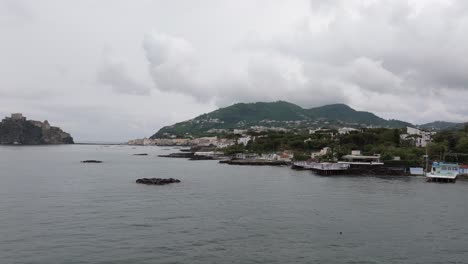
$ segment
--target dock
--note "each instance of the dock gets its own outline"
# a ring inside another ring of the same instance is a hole
[[[347,163],[343,162],[333,163],[323,162],[325,163],[310,162],[306,162],[303,161],[299,162],[294,162],[291,168],[298,170],[310,170],[319,175],[377,175],[400,176],[408,174],[404,168],[398,168],[385,166],[379,163],[378,164],[364,163]]]
[[[222,163],[232,165],[244,165],[263,166],[285,166],[290,165],[290,162],[284,161],[272,160],[274,161],[269,160],[255,159],[231,159],[229,160],[221,160],[220,163]]]
[[[292,166],[293,169],[311,170],[312,171],[319,175],[337,175],[346,174],[349,172],[350,166],[349,164],[337,163],[330,163],[300,162],[294,162]]]

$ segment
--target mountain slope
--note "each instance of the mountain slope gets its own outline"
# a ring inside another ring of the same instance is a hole
[[[404,127],[412,124],[396,120],[386,120],[375,115],[369,112],[357,111],[344,104],[336,104],[306,109],[291,103],[283,101],[275,102],[239,103],[231,106],[219,109],[209,113],[201,115],[193,119],[164,127],[150,138],[163,137],[169,135],[183,136],[187,134],[196,135],[215,129],[243,129],[255,126],[290,128],[304,128],[315,127],[324,125],[328,126],[337,127],[348,125],[360,126]]]
[[[459,129],[463,127],[464,125],[464,123],[460,123],[441,121],[434,121],[434,122],[423,124],[419,126],[420,128],[428,130],[436,131],[448,129]]]

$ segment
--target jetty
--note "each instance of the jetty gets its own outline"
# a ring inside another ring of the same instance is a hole
[[[350,166],[349,164],[339,163],[329,163],[325,162],[323,163],[299,161],[301,162],[294,162],[292,166],[293,169],[306,170],[310,170],[320,175],[337,175],[348,174],[350,171]]]
[[[263,166],[286,166],[290,165],[290,162],[278,160],[273,160],[253,159],[231,159],[227,160],[222,160],[218,162],[221,163],[232,165],[244,165]]]
[[[175,158],[190,158],[194,157],[195,154],[192,152],[183,152],[179,153],[173,153],[166,155],[158,155],[158,157]]]
[[[324,176],[333,175],[380,175],[399,176],[407,175],[407,171],[405,168],[384,166],[383,163],[379,164],[363,163],[362,162],[358,164],[354,163],[340,162],[336,163],[324,162],[321,163],[317,162],[311,162],[302,161],[298,162],[294,162],[291,167],[292,169],[301,170],[312,170],[315,174]]]

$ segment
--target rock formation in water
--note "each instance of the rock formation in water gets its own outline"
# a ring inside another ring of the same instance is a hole
[[[19,113],[10,115],[12,116],[4,118],[0,124],[0,144],[16,144],[29,145],[52,144],[73,144],[74,142],[70,134],[63,131],[57,127],[50,126],[47,120],[43,122],[38,121],[28,120]]]
[[[150,185],[164,185],[174,183],[180,183],[181,181],[177,179],[170,178],[166,179],[162,178],[141,178],[143,179],[138,179],[137,178],[136,183]]]

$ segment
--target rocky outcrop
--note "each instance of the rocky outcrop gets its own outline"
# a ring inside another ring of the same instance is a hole
[[[171,178],[167,179],[157,178],[141,178],[143,179],[138,179],[137,178],[136,183],[150,185],[164,185],[174,183],[180,183],[180,180]]]
[[[20,114],[12,114],[11,117],[7,117],[0,122],[0,144],[14,144],[29,145],[52,144],[73,144],[74,142],[70,134],[63,131],[60,128],[51,126],[47,120],[43,122],[31,120],[28,120]]]
[[[166,155],[158,155],[158,157],[176,158],[191,158],[195,156],[194,153],[190,152],[185,152],[181,153],[173,153]]]

